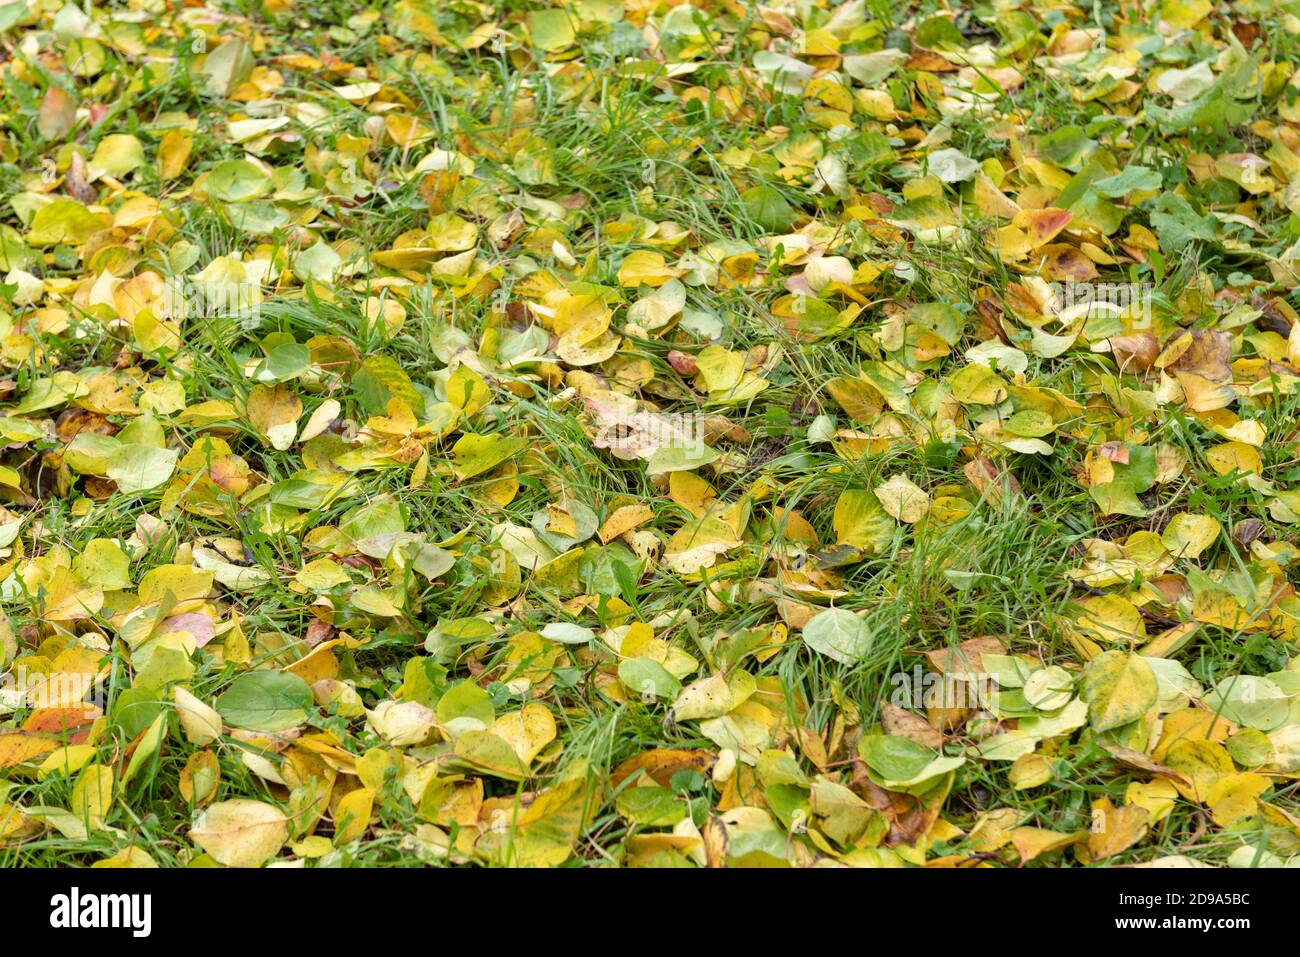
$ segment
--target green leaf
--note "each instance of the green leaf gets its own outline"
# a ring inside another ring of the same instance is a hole
[[[761,185],[750,188],[739,195],[747,216],[768,233],[782,233],[788,231],[793,223],[794,210],[782,194],[770,186]]]
[[[624,660],[618,667],[618,677],[633,695],[675,699],[682,687],[679,681],[656,661],[644,656]]]
[[[931,16],[920,23],[915,29],[913,40],[916,45],[928,50],[961,50],[966,48],[966,41],[950,17]]]
[[[529,32],[536,47],[548,52],[555,52],[573,45],[576,37],[573,22],[568,11],[562,8],[553,8],[532,11],[529,15]]]
[[[389,399],[398,398],[404,400],[417,418],[422,418],[425,411],[424,397],[415,387],[410,377],[393,358],[383,355],[373,355],[367,357],[352,379],[352,384],[365,411],[372,415],[386,415]]]
[[[1150,220],[1159,238],[1161,247],[1168,252],[1181,253],[1187,246],[1196,241],[1213,242],[1218,239],[1218,225],[1213,216],[1198,214],[1187,200],[1177,194],[1165,193],[1155,201]]]
[[[440,698],[435,709],[437,720],[455,735],[472,730],[483,730],[494,721],[496,716],[490,695],[473,681],[461,681],[451,686]]]
[[[37,210],[31,225],[31,230],[25,239],[33,246],[49,246],[59,244],[81,246],[94,234],[107,228],[112,221],[95,213],[74,199],[58,198]]]
[[[1136,190],[1152,190],[1161,188],[1163,181],[1159,172],[1142,166],[1129,166],[1116,175],[1099,179],[1092,184],[1092,188],[1106,196],[1113,198],[1121,198]]]
[[[1291,699],[1277,683],[1266,677],[1239,674],[1224,678],[1204,700],[1205,706],[1236,724],[1266,732],[1275,730],[1288,721],[1291,710]]]
[[[965,764],[964,758],[942,756],[928,748],[900,735],[872,734],[866,736],[860,741],[858,750],[875,781],[890,790],[921,793],[933,786],[939,777]]]
[[[1154,671],[1141,655],[1112,650],[1096,656],[1089,662],[1080,679],[1080,695],[1089,706],[1089,720],[1095,731],[1102,732],[1128,724],[1141,718],[1158,700],[1158,684]]]
[[[155,488],[167,481],[173,474],[178,457],[178,451],[136,443],[119,445],[108,457],[106,473],[117,485],[119,491],[129,495]]]
[[[458,480],[464,480],[489,471],[520,452],[527,444],[523,439],[504,436],[499,434],[485,435],[466,433],[452,447],[453,467]]]
[[[672,790],[662,787],[645,786],[629,788],[621,792],[615,800],[615,806],[619,813],[632,822],[649,827],[672,827],[686,816],[688,807]]]
[[[209,196],[222,202],[231,203],[245,202],[262,197],[269,193],[273,186],[273,179],[262,167],[250,161],[241,159],[232,159],[220,163],[209,172],[206,182],[206,188]]]
[[[864,659],[871,651],[873,636],[867,625],[855,614],[845,609],[831,608],[820,612],[807,622],[803,631],[803,640],[812,650],[845,664],[854,664]]]
[[[311,359],[310,352],[307,346],[296,343],[287,343],[278,346],[271,350],[254,371],[253,377],[255,381],[272,384],[295,379],[308,370]]]
[[[233,680],[227,690],[216,699],[215,707],[225,723],[233,727],[266,732],[282,731],[301,724],[307,717],[314,704],[311,688],[302,678],[289,673],[267,670],[256,670],[239,675]]]

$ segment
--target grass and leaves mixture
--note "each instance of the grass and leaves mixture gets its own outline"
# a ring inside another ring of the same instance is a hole
[[[1300,4],[1292,0],[990,0],[970,4],[876,0],[397,0],[379,3],[19,0],[0,4],[0,861],[5,865],[187,866],[340,865],[758,866],[1276,865],[1300,860],[1300,605],[1291,583],[1300,559],[1300,69]]]

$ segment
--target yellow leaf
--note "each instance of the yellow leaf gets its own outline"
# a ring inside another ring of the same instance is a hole
[[[183,687],[176,685],[173,689],[173,699],[182,729],[188,741],[198,747],[204,747],[221,737],[222,722],[219,714]]]
[[[369,827],[376,792],[367,786],[349,792],[340,800],[334,814],[336,830],[334,841],[336,846],[362,837]]]
[[[193,134],[186,130],[172,129],[163,136],[158,148],[158,170],[160,178],[165,181],[177,178],[187,167],[193,144]]]
[[[113,773],[111,768],[97,764],[90,764],[83,769],[73,790],[69,806],[71,811],[83,820],[89,829],[94,830],[101,826],[113,800]]]
[[[488,730],[511,745],[523,765],[528,766],[536,755],[556,737],[556,724],[550,712],[544,705],[533,703],[516,712],[511,712],[496,719]]]
[[[621,286],[634,288],[641,285],[656,287],[684,274],[685,270],[668,267],[664,256],[656,251],[638,250],[627,255],[619,266],[618,279]]]
[[[246,407],[247,418],[259,432],[266,437],[272,446],[279,451],[285,451],[293,444],[297,430],[297,423],[303,412],[303,403],[288,385],[283,383],[274,386],[256,385],[249,394]]]
[[[1164,545],[1175,558],[1196,559],[1217,539],[1222,529],[1220,523],[1211,516],[1188,513],[1180,513],[1172,518],[1160,536]]]
[[[213,804],[199,815],[189,833],[190,838],[220,864],[230,867],[258,867],[277,854],[288,838],[288,821],[284,813],[277,808],[264,802],[248,799],[236,799]]]
[[[1092,803],[1092,826],[1087,845],[1092,860],[1102,860],[1121,852],[1139,841],[1147,833],[1149,814],[1145,807],[1134,805],[1114,806],[1107,796]]]
[[[884,509],[894,518],[905,523],[912,524],[924,518],[929,509],[929,499],[925,492],[904,475],[898,474],[876,487],[874,493]]]
[[[598,535],[602,543],[609,543],[626,532],[638,527],[654,517],[653,511],[647,504],[621,506],[611,513],[599,530]],[[670,481],[678,475],[688,475],[693,473],[675,472],[670,474]]]

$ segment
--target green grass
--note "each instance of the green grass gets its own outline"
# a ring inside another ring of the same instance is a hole
[[[794,48],[757,10],[710,8],[692,70],[648,54],[631,18],[605,25],[586,3],[575,45],[556,56],[535,44],[531,2],[489,5],[503,43],[466,51],[401,24],[416,10],[459,39],[483,21],[469,5],[387,4],[378,23],[353,20],[351,6],[224,5],[239,18],[195,48],[185,22],[161,19],[150,66],[129,51],[99,77],[72,76],[57,58],[20,56],[5,67],[0,175],[4,262],[44,281],[38,306],[5,285],[2,414],[39,425],[45,437],[5,448],[9,512],[23,527],[0,567],[11,639],[0,645],[0,665],[51,662],[63,648],[99,649],[105,710],[71,772],[40,770],[44,754],[0,769],[0,806],[27,815],[0,843],[3,866],[88,865],[135,847],[169,868],[217,861],[190,833],[210,805],[250,798],[289,816],[282,856],[321,866],[544,863],[577,866],[699,864],[702,852],[667,836],[722,819],[737,863],[1026,863],[1008,840],[986,852],[967,836],[991,812],[1011,809],[1018,825],[1072,835],[1093,827],[1095,801],[1132,804],[1129,787],[1154,775],[1118,761],[1106,744],[1152,754],[1169,713],[1152,704],[1118,728],[1085,726],[1035,742],[1051,773],[1023,788],[977,750],[993,716],[960,719],[934,753],[965,762],[924,786],[887,786],[865,751],[890,714],[899,676],[976,637],[995,636],[1024,662],[1095,675],[1095,653],[1077,639],[1086,601],[1108,594],[1130,601],[1147,634],[1118,633],[1105,650],[1135,654],[1171,622],[1201,622],[1174,657],[1206,692],[1233,676],[1291,673],[1294,559],[1271,560],[1231,534],[1245,518],[1262,523],[1258,542],[1286,545],[1292,533],[1277,498],[1299,479],[1293,361],[1257,315],[1228,321],[1192,295],[1197,289],[1293,303],[1268,266],[1300,233],[1281,188],[1255,199],[1222,173],[1189,180],[1176,167],[1193,151],[1215,158],[1280,148],[1247,122],[1162,125],[1141,110],[1170,103],[1140,90],[1121,102],[1079,97],[1105,52],[1044,69],[1042,45],[1064,13],[1028,12],[1039,48],[998,59],[1025,79],[978,110],[959,112],[935,87],[960,77],[907,64],[874,86],[849,82],[851,128],[832,136],[805,99],[763,88],[753,57],[769,49],[805,58],[833,79],[838,66]],[[993,165],[1025,208],[1048,206],[1085,165],[1039,138],[1076,126],[1109,176],[1130,165],[1163,172],[1161,191],[1112,203],[1122,225],[1105,233],[1078,223],[1054,242],[1099,250],[1097,282],[1149,282],[1161,349],[1185,329],[1228,331],[1237,372],[1230,415],[1264,428],[1259,478],[1215,468],[1215,420],[1184,405],[1157,373],[1118,367],[1104,343],[1139,326],[1086,334],[1059,356],[1034,349],[1033,322],[1015,310],[1044,263],[1010,256],[997,240],[1009,221],[979,209],[972,185],[924,179],[929,153],[944,147]],[[179,350],[159,350],[109,302],[90,305],[95,243],[27,245],[43,162],[66,175],[72,149],[91,159],[106,135],[139,137],[149,162],[97,190],[96,202],[117,211],[126,186],[160,200],[168,228],[119,231],[116,276],[191,275],[221,255],[271,263],[256,314],[186,319]],[[556,729],[520,775],[493,770],[451,713],[437,713],[421,739],[399,745],[319,691],[287,737],[227,721],[216,741],[197,744],[175,712],[176,685],[211,705],[247,675],[301,668],[322,636],[337,641],[331,673],[370,712],[393,700],[446,709],[449,689],[467,681],[495,719],[540,704]],[[178,382],[187,408],[229,403],[213,421],[159,413],[159,445],[184,453],[217,438],[248,468],[249,488],[215,493],[206,510],[170,507],[195,470],[136,494],[116,490],[93,468],[72,467],[58,416],[85,396],[24,413],[12,407],[55,372],[108,376],[136,405],[97,407],[107,431],[137,423],[143,383]],[[645,411],[713,413],[733,427],[715,462],[692,471],[713,486],[715,511],[749,510],[723,555],[700,569],[677,571],[664,554],[698,516],[662,475],[596,446],[593,390],[617,390]],[[1295,812],[1294,769],[1279,750],[1252,764],[1221,747],[1224,779],[1264,783],[1248,813],[1223,822],[1211,802],[1179,792],[1166,816],[1102,863],[1130,864],[1178,854],[1219,865],[1244,844],[1289,858],[1297,837],[1277,810]],[[213,619],[219,635],[152,686],[147,657],[121,635],[144,574],[219,546],[262,578],[254,588],[220,583],[187,610]],[[653,290],[620,284],[619,266],[638,249],[690,269],[708,249],[751,256],[732,281],[688,272],[687,309],[717,322],[720,344],[768,381],[753,398],[718,399],[680,364],[711,344],[688,325],[630,329],[627,307]],[[648,624],[665,653],[694,658],[682,686],[718,675],[756,688],[752,701],[710,718],[682,718],[673,693],[646,702],[621,678],[620,627]],[[568,576],[522,566],[498,534],[571,500],[605,521],[621,504],[648,504],[647,536],[610,545],[587,534]],[[252,147],[281,177],[300,170],[307,190],[259,196],[285,223],[265,232],[240,228],[240,207],[209,196],[205,176],[246,151],[229,136],[231,118],[290,115],[292,137]],[[162,516],[161,536],[130,549],[130,584],[83,618],[49,619],[51,565],[68,565],[95,540],[130,541],[141,515]],[[826,335],[778,315],[804,264],[775,254],[811,237],[819,253],[881,268],[880,278],[821,296],[835,311],[865,301],[855,320]],[[306,345],[312,361],[282,384],[310,414],[328,399],[340,406],[324,437],[278,449],[259,423],[257,363],[282,344]],[[1091,547],[1133,547],[1183,511],[1219,522],[1208,548],[1091,588],[1070,581]],[[1214,58],[1229,45],[1219,18],[1168,43],[1107,2],[1068,20],[1083,28],[1099,15],[1112,53],[1140,34],[1137,81]],[[476,282],[377,262],[444,208],[475,225]],[[845,497],[902,474],[927,494],[932,513],[920,523],[888,517],[869,547],[851,547],[835,516]],[[621,352],[589,367],[561,360],[551,322],[562,289],[608,302]],[[1181,452],[1186,467],[1138,493],[1141,514],[1107,513],[1089,489],[1099,455]],[[615,781],[617,769],[653,749],[702,750],[713,768],[757,714],[772,725],[731,777],[693,771]],[[263,35],[255,60],[282,81],[240,101],[205,89],[201,68],[223,38]],[[872,2],[862,24],[838,35],[850,57],[911,41],[941,6]],[[414,403],[435,427],[402,462],[351,470],[334,461]],[[997,371],[1020,390],[994,403],[959,399],[952,384],[972,348],[1008,337],[1025,368]],[[1037,387],[1077,403],[1044,434],[1051,454],[1024,454],[977,430],[1045,402]],[[810,615],[831,606],[856,612],[873,641],[852,663],[815,652],[799,635]],[[38,122],[45,92],[54,86],[106,107],[105,119],[49,138]],[[175,181],[159,177],[153,124],[176,111],[195,120],[191,160]],[[918,190],[935,194],[957,232],[937,243],[888,221]],[[463,477],[455,449],[462,434],[524,440],[508,465]],[[951,305],[960,329],[941,355],[916,355],[915,305]],[[826,191],[784,148],[803,135],[845,161],[846,190]],[[1176,191],[1210,216],[1216,236],[1182,244],[1155,204]],[[856,417],[835,388],[886,367],[906,388]],[[836,839],[817,787],[843,786],[871,805],[854,837]],[[451,367],[480,376],[488,401],[436,428]],[[431,210],[420,161],[435,147],[473,162]],[[881,793],[909,791],[946,823],[926,835],[882,812]],[[1010,40],[1015,24],[963,6],[954,12],[966,46]],[[396,503],[401,541],[449,555],[447,569],[425,577],[402,549],[375,546]],[[305,287],[294,267],[318,238],[342,252],[345,270]],[[116,786],[100,817],[84,814],[84,766],[111,768]],[[502,336],[541,327],[541,356],[517,365],[496,362]],[[368,194],[335,195],[327,170],[352,148]],[[1293,67],[1296,39],[1267,11],[1263,57]],[[362,786],[374,790],[371,820],[351,837],[338,798]],[[1289,102],[1280,85],[1233,100],[1275,125]],[[312,589],[295,579],[306,564],[330,557],[348,584]],[[1230,592],[1249,620],[1216,624],[1195,596]],[[214,759],[220,782],[197,801],[184,794],[198,754]],[[590,645],[562,645],[536,635],[558,621],[601,633]],[[366,316],[372,296],[401,303],[407,318],[396,334]],[[409,115],[430,131],[414,148],[383,132],[386,120]],[[1251,360],[1273,358],[1277,392],[1248,395]],[[333,87],[379,80],[386,102],[348,103]],[[1090,864],[1084,838],[1031,863]],[[791,29],[817,32],[839,8],[810,4]],[[47,37],[51,16],[9,27],[6,41]],[[973,482],[969,467],[983,460],[1020,491]],[[749,629],[771,629],[775,647],[758,655],[740,645]],[[876,120],[862,94],[888,93],[895,118]],[[139,741],[158,715],[167,736],[151,750]],[[24,705],[2,719],[16,737],[33,711]],[[982,300],[1006,318],[995,333],[980,317]],[[377,356],[406,376],[378,384]],[[330,55],[316,70],[280,58]],[[251,651],[232,661],[236,623]],[[888,437],[863,453],[853,433]],[[768,220],[778,206],[790,206],[788,229]],[[485,630],[457,642],[468,618]]]

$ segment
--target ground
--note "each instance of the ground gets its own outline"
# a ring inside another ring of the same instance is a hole
[[[7,866],[1054,866],[1283,864],[1300,849],[1300,602],[1293,592],[1300,485],[1295,416],[1300,369],[1300,3],[1273,0],[977,3],[461,0],[70,3],[0,3],[0,599],[0,862]]]

